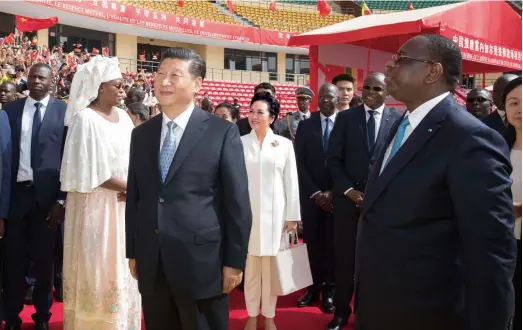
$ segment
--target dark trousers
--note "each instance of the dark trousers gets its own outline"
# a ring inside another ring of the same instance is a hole
[[[36,201],[33,187],[24,186],[16,183],[12,190],[11,208],[9,218],[6,222],[6,234],[5,238],[6,250],[5,260],[6,264],[6,273],[4,289],[5,311],[5,320],[10,324],[16,324],[22,322],[18,316],[22,310],[26,286],[24,281],[29,260],[33,259],[34,265],[32,270],[35,281],[33,296],[33,301],[36,311],[32,318],[38,322],[47,322],[51,315],[49,311],[52,305],[53,265],[53,258],[55,234],[56,230],[48,228],[47,218],[49,213],[49,209],[43,209]]]
[[[229,317],[228,311],[229,301],[228,295],[223,295],[211,298],[199,300],[193,300],[175,295],[167,283],[161,262],[157,273],[157,277],[153,294],[149,295],[142,295],[142,306],[146,328],[148,330],[227,330]]]
[[[313,291],[318,293],[324,283],[328,289],[334,289],[334,225],[333,215],[316,206],[312,200],[302,200],[302,209],[303,235],[304,241],[307,245],[309,259],[313,281],[313,285],[308,289]]]
[[[334,302],[336,307],[335,311],[335,315],[344,319],[347,319],[351,313],[350,305],[354,292],[354,281],[355,259],[356,243],[358,223],[360,211],[351,200],[344,196],[340,196],[334,198],[334,245],[335,267],[335,278],[336,286]]]
[[[522,250],[522,241],[517,239],[517,261],[516,266],[515,273],[513,277],[513,281],[515,292],[515,310],[513,322],[513,329],[518,330],[522,329],[522,268],[522,260],[521,256]]]

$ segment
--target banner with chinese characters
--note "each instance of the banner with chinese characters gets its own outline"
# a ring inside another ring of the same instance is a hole
[[[511,68],[515,70],[522,70],[522,53],[521,49],[517,49],[511,48],[493,41],[486,41],[461,32],[446,28],[441,30],[441,35],[453,40],[458,45],[461,50],[463,60],[473,61],[486,64]]]
[[[42,5],[75,14],[152,29],[175,33],[184,34],[197,35],[202,37],[236,41],[248,43],[282,46],[286,46],[288,39],[294,34],[275,31],[258,29],[254,27],[226,24],[186,17],[178,16],[121,3],[105,0],[86,0],[64,1],[38,0],[24,0],[34,4]]]

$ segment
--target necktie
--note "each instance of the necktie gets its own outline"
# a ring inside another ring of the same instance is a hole
[[[167,133],[165,137],[163,145],[161,149],[159,157],[160,169],[162,180],[164,183],[176,151],[176,141],[174,133],[174,129],[178,126],[173,122],[175,121],[171,121],[167,123],[167,129],[168,127]]]
[[[323,135],[323,143],[324,151],[327,151],[329,143],[329,139],[331,130],[330,123],[331,122],[329,118],[326,118],[325,121],[325,129]]]
[[[38,155],[38,150],[41,148],[38,148],[38,138],[42,120],[40,110],[42,106],[42,103],[36,101],[35,106],[36,110],[33,117],[32,129],[31,142],[31,166],[33,169],[37,165]]]
[[[372,154],[375,143],[375,138],[376,134],[375,129],[376,131],[375,120],[374,115],[376,111],[370,110],[368,111],[369,115],[369,119],[367,121],[367,136],[369,152]]]
[[[409,124],[408,116],[404,117],[399,126],[395,137],[389,158],[389,161],[395,155],[400,148],[405,135],[406,129]]]

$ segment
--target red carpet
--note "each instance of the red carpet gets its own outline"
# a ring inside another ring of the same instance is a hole
[[[281,297],[278,301],[278,305],[275,322],[279,330],[297,329],[304,330],[321,330],[325,328],[332,316],[323,314],[318,307],[296,308],[295,304],[301,293],[296,293],[285,297]],[[247,317],[243,294],[240,290],[235,290],[231,296],[230,317],[230,323],[229,330],[243,330]],[[50,323],[50,330],[63,330],[62,320],[63,316],[61,303],[55,303],[52,308],[51,312],[53,313]],[[31,318],[31,314],[35,312],[33,307],[26,307],[20,316],[24,322],[22,330],[32,330],[34,327]],[[353,321],[352,317],[346,330],[353,330]]]

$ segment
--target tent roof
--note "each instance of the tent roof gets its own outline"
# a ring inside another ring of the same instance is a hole
[[[442,29],[449,28],[487,41],[494,42],[517,49],[521,49],[522,39],[521,16],[513,10],[511,6],[504,1],[494,1],[475,0],[429,8],[384,14],[375,14],[363,16],[291,37],[288,46],[311,45],[338,44],[347,43],[365,45],[368,40],[376,39],[387,44],[380,47],[375,47],[375,41],[371,48],[394,52],[411,36],[423,33],[437,33]],[[391,40],[392,35],[399,37]]]

